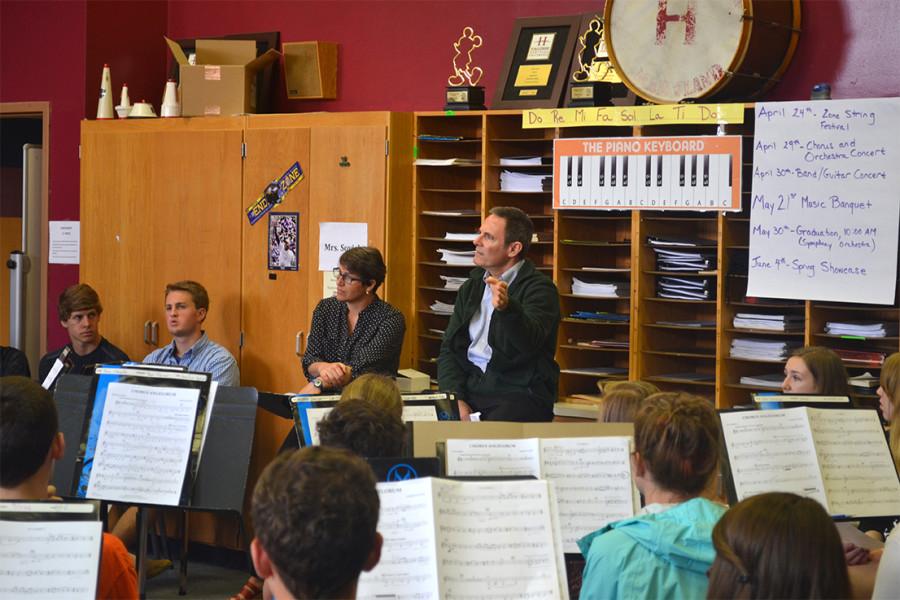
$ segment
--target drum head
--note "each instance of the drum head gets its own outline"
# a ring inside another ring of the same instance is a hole
[[[607,0],[606,11],[607,42],[611,59],[625,82],[639,96],[658,103],[676,103],[684,99],[709,97],[722,83],[727,73],[741,57],[749,35],[749,27],[742,19],[745,9],[743,0]]]

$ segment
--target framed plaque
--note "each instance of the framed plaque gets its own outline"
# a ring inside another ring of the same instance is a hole
[[[496,90],[492,108],[556,108],[560,106],[567,79],[581,20],[581,15],[522,18],[516,19]]]

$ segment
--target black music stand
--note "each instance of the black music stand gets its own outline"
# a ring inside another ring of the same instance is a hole
[[[217,392],[199,468],[189,504],[162,508],[179,508],[185,511],[219,512],[235,514],[238,518],[240,536],[244,535],[242,512],[251,451],[253,444],[257,403],[256,388],[220,386]],[[92,381],[92,376],[66,375],[61,377],[56,387],[55,396],[59,414],[59,426],[69,443],[71,450],[57,464],[52,482],[62,496],[70,493],[75,475],[76,446],[81,440]],[[145,597],[147,520],[142,515],[147,505],[138,505],[139,546],[137,556],[139,592],[141,598]],[[186,594],[187,559],[186,512],[182,522],[183,538],[180,561],[179,594]]]

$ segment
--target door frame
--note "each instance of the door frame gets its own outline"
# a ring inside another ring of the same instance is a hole
[[[49,132],[50,102],[0,102],[0,118],[15,117],[40,117],[42,122],[41,199],[42,220],[41,225],[41,238],[40,242],[42,254],[40,269],[41,292],[40,299],[40,355],[46,354],[47,348],[47,299],[49,224],[49,177],[50,139]]]

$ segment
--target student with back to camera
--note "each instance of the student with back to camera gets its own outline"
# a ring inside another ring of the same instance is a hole
[[[731,507],[713,529],[712,540],[717,555],[709,572],[708,599],[729,598],[849,598],[851,590],[841,540],[831,518],[817,501],[790,493],[772,492],[749,497]]]
[[[696,598],[705,596],[707,588],[706,573],[715,556],[711,540],[712,530],[726,508],[699,496],[706,490],[718,467],[719,432],[716,413],[708,400],[690,394],[677,392],[655,394],[647,398],[635,417],[635,450],[632,456],[632,477],[647,503],[638,516],[610,524],[580,540],[579,545],[586,559],[580,598],[584,600],[607,598]]]

